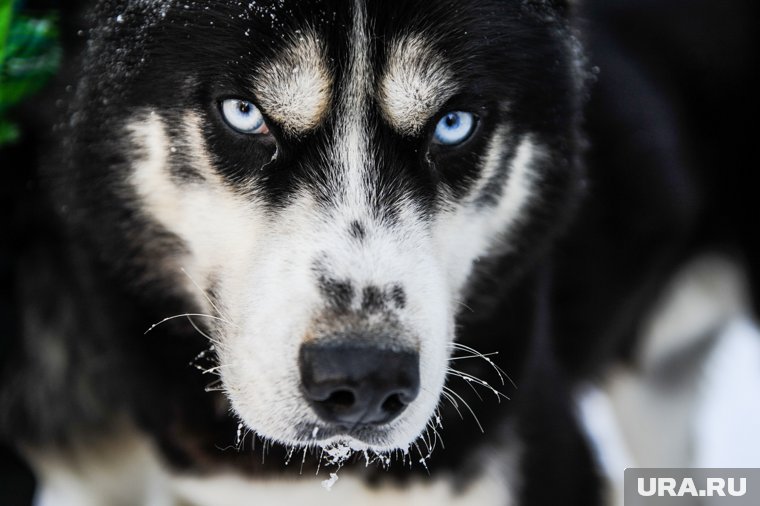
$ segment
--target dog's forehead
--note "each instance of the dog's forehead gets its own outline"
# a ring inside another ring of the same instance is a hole
[[[459,88],[452,66],[438,46],[442,36],[406,19],[379,20],[371,15],[362,1],[352,3],[341,30],[336,30],[335,23],[321,23],[307,18],[281,36],[280,41],[271,48],[271,54],[263,58],[255,67],[251,81],[253,90],[261,106],[286,132],[297,136],[313,129],[325,121],[332,106],[339,110],[341,102],[366,105],[367,101],[357,101],[357,88],[375,103],[383,119],[401,135],[417,135],[429,119]]]

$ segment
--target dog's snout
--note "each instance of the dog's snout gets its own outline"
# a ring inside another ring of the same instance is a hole
[[[348,428],[364,425],[379,425],[389,422],[398,416],[417,396],[419,389],[419,357],[417,351],[395,351],[364,343],[358,344],[347,342],[333,343],[307,343],[302,345],[299,358],[302,386],[306,397],[315,411],[324,421]]]

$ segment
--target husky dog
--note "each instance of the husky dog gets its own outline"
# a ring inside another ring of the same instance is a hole
[[[573,386],[629,347],[651,302],[675,268],[691,255],[705,199],[680,145],[670,102],[619,57],[624,51],[602,30],[578,38],[574,7],[562,0],[378,1],[101,0],[88,8],[68,53],[60,122],[38,178],[43,188],[23,203],[31,233],[16,253],[18,336],[0,396],[3,432],[20,445],[39,477],[38,504],[330,504],[593,505],[602,503],[601,481],[572,399]],[[640,124],[644,138],[624,145]]]

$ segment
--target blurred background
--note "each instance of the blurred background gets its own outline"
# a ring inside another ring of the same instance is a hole
[[[18,237],[23,224],[18,221],[15,195],[33,182],[37,155],[36,142],[44,130],[42,115],[39,120],[33,120],[25,107],[30,107],[56,74],[61,60],[61,22],[60,1],[49,1],[0,0],[0,179],[0,312],[0,381],[4,378],[5,364],[13,360],[16,315],[13,293],[14,277],[12,260],[15,248],[9,239]],[[0,440],[0,506],[25,506],[31,503],[34,490],[34,476],[9,442]]]

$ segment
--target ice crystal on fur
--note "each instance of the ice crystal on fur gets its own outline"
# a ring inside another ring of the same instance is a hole
[[[345,442],[338,442],[323,448],[323,456],[327,465],[342,466],[345,461],[353,454],[353,450],[349,444]]]
[[[337,481],[339,478],[337,474],[335,473],[330,473],[330,478],[322,481],[321,483],[322,487],[326,489],[327,491],[331,491],[333,486]]]

